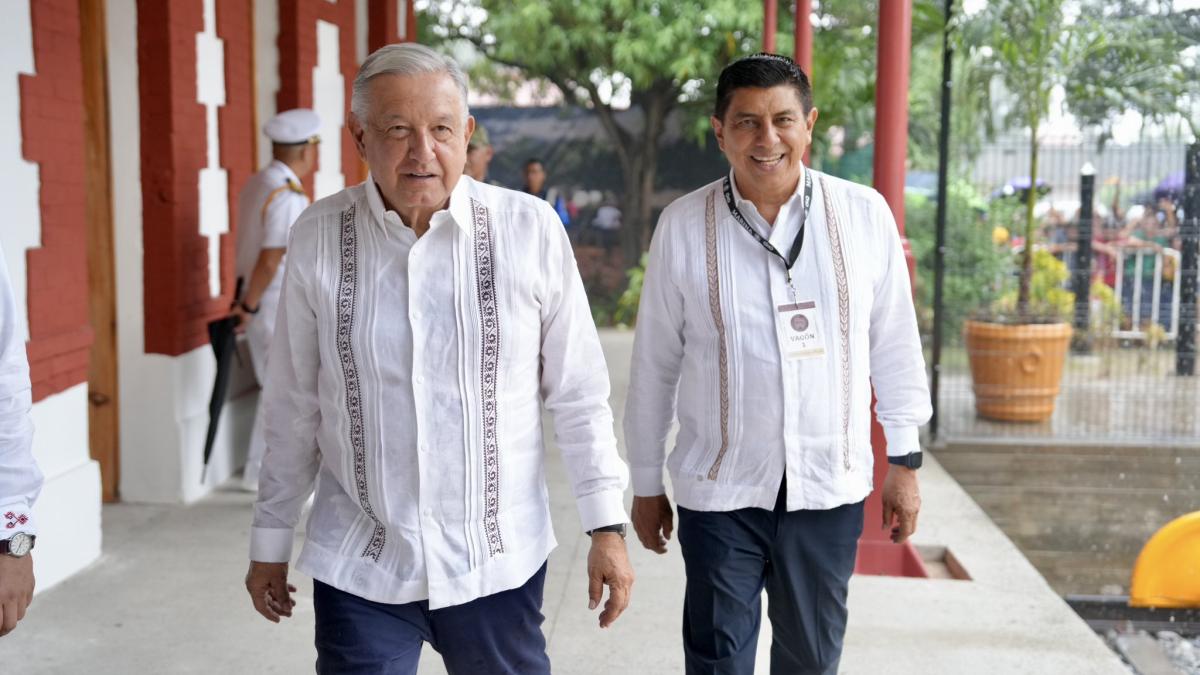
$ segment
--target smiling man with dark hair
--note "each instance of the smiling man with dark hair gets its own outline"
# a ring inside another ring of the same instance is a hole
[[[761,53],[732,63],[720,74],[712,128],[732,170],[727,176],[675,201],[663,212],[651,246],[640,304],[624,427],[635,492],[632,521],[644,547],[663,553],[675,523],[665,488],[664,466],[669,470],[679,514],[679,538],[687,573],[683,627],[687,674],[752,674],[761,615],[760,596],[765,587],[773,633],[771,673],[827,675],[837,671],[847,619],[846,597],[863,523],[863,502],[872,489],[871,398],[873,385],[892,463],[883,490],[885,526],[893,528],[893,541],[902,542],[915,530],[919,499],[915,469],[921,464],[918,428],[930,415],[929,394],[905,261],[895,222],[883,198],[875,191],[811,170],[801,163],[818,118],[807,76],[787,57]],[[674,450],[666,457],[666,439],[676,418],[680,426]]]

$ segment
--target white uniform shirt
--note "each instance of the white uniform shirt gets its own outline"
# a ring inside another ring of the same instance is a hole
[[[878,398],[877,413],[886,434],[890,456],[919,451],[918,428],[932,413],[906,265],[896,225],[885,201],[876,191],[813,171],[813,196],[801,253],[792,271],[797,296],[793,300],[781,260],[770,254],[730,215],[720,180],[675,201],[663,213],[653,239],[640,304],[624,426],[636,496],[664,495],[663,470],[665,459],[678,504],[694,510],[719,511],[750,507],[773,508],[786,471],[788,509],[827,509],[863,500],[872,489],[871,384]],[[777,308],[795,302],[814,301],[825,355],[801,360],[784,359],[776,332]],[[739,211],[786,256],[799,229],[804,178],[771,229],[750,202],[734,194]],[[680,425],[674,449],[667,459],[665,442],[676,416]],[[712,209],[711,229],[705,212]]]
[[[291,226],[308,205],[309,201],[297,176],[286,164],[274,159],[269,165],[251,177],[240,192],[238,202],[236,276],[243,279],[243,292],[249,283],[258,258],[264,248],[286,248]],[[265,325],[264,339],[269,342],[282,282],[284,266],[281,264],[275,276],[261,297],[259,313],[254,316],[253,323]]]
[[[32,455],[31,387],[24,338],[17,324],[15,300],[11,288],[4,256],[0,250],[0,540],[9,539],[16,531],[36,535],[36,527],[31,509],[41,489],[43,477]]]
[[[264,562],[288,561],[300,510],[316,479],[316,495],[297,569],[335,587],[376,602],[399,603],[427,599],[434,609],[519,587],[540,568],[555,545],[545,482],[541,404],[551,413],[584,530],[627,521],[622,499],[628,473],[616,450],[605,362],[568,239],[553,209],[538,198],[462,178],[452,192],[449,209],[434,214],[429,230],[419,239],[383,203],[372,179],[315,203],[294,226],[265,393],[267,444],[251,540],[251,559]]]

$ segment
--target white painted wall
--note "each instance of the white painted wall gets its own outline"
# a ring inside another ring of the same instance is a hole
[[[369,54],[369,41],[368,37],[369,21],[369,0],[355,0],[356,54],[356,60],[357,64],[361,64]]]
[[[226,104],[226,90],[224,76],[224,42],[217,37],[215,0],[203,0],[204,29],[195,36],[197,73],[196,78],[197,100],[206,108],[207,163],[199,174],[199,232],[208,239],[208,264],[210,297],[220,296],[220,236],[229,231],[228,215],[229,211],[227,172],[220,167],[219,127],[218,108]]]
[[[6,225],[0,228],[0,245],[3,249],[16,301],[17,320],[24,326],[23,335],[28,341],[26,250],[40,245],[39,166],[22,158],[22,136],[20,118],[19,73],[34,74],[32,43],[32,27],[28,0],[8,0],[0,3],[0,25],[5,26],[4,40],[0,40],[0,176],[0,204],[4,205]]]
[[[82,383],[35,403],[32,414],[34,429],[33,454],[44,474],[45,482],[34,509],[39,528],[34,560],[38,592],[44,591],[95,561],[101,554],[101,483],[99,465],[89,457],[87,383]]]
[[[123,150],[113,154],[113,197],[119,349],[121,498],[131,502],[190,502],[205,495],[242,465],[253,412],[254,394],[247,395],[246,373],[235,373],[206,482],[201,483],[202,454],[215,361],[210,348],[202,347],[177,357],[145,354],[144,336],[142,204],[140,169],[140,146],[136,0],[109,0],[107,5],[110,120],[111,146]]]
[[[314,108],[321,120],[318,170],[315,175],[314,190],[317,200],[341,190],[346,186],[342,169],[341,132],[346,114],[344,80],[340,70],[339,39],[339,28],[334,24],[317,20],[317,64],[313,71],[313,94]]]
[[[38,592],[46,590],[95,560],[100,554],[100,466],[89,457],[87,384],[80,384],[33,404],[32,415],[34,425],[33,454],[46,479],[34,509],[39,529],[34,561]],[[33,74],[32,27],[28,0],[9,0],[0,4],[0,24],[5,27],[4,39],[0,41],[0,177],[0,204],[5,204],[5,224],[0,227],[0,237],[16,298],[18,333],[29,337],[26,251],[41,245],[41,216],[39,206],[40,174],[38,165],[22,159],[22,149],[18,73]]]
[[[254,0],[254,43],[256,78],[256,117],[258,124],[257,134],[258,152],[257,156],[259,167],[263,167],[269,163],[272,156],[271,142],[261,131],[262,126],[277,113],[276,95],[280,87],[278,39],[279,32],[278,0]]]

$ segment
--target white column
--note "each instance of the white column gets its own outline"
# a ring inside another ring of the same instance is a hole
[[[5,223],[0,229],[0,245],[3,249],[15,296],[17,317],[23,335],[28,341],[26,250],[40,245],[39,166],[22,158],[22,129],[20,117],[19,73],[35,74],[32,44],[32,25],[28,0],[7,0],[0,3],[0,24],[5,27],[4,39],[0,41],[0,176],[0,204],[4,205]]]
[[[313,94],[314,108],[321,120],[318,170],[315,175],[315,198],[319,199],[345,188],[345,180],[342,172],[341,131],[344,121],[345,112],[344,79],[340,71],[339,30],[335,24],[317,20],[317,64],[313,72]]]
[[[224,43],[216,35],[215,0],[203,0],[204,30],[196,35],[197,89],[197,100],[206,107],[207,161],[199,176],[199,207],[200,233],[208,239],[208,260],[210,297],[220,296],[220,235],[228,232],[228,173],[220,167],[218,108],[225,104],[224,59]]]
[[[256,100],[256,117],[259,128],[255,130],[258,147],[257,159],[259,168],[268,164],[272,156],[272,148],[270,140],[261,131],[262,126],[277,113],[276,96],[280,86],[278,37],[279,33],[278,0],[254,0],[254,36]]]

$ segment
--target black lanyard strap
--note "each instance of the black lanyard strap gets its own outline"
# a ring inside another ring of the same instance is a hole
[[[813,190],[811,172],[805,168],[804,173],[805,182],[803,200],[803,209],[801,213],[800,227],[791,247],[789,255],[787,259],[765,238],[751,225],[747,221],[738,208],[735,201],[730,176],[726,175],[723,184],[723,190],[728,209],[741,226],[767,251],[776,257],[783,263],[789,286],[791,285],[791,271],[802,249],[807,216],[811,203]]]

